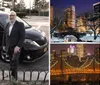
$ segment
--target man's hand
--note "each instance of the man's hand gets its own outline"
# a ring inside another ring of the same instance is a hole
[[[20,52],[20,47],[16,46],[14,49],[14,53]]]
[[[6,49],[6,47],[4,45],[3,48],[4,52]]]

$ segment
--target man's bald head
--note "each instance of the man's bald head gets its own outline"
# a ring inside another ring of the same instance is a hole
[[[12,11],[10,11],[9,16],[10,21],[13,22],[16,20],[16,12]]]
[[[15,15],[16,17],[16,12],[12,11],[10,11],[9,15]]]

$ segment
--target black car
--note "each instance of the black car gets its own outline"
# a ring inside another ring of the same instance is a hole
[[[48,43],[46,37],[45,32],[43,32],[37,29],[35,29],[30,25],[26,22],[17,16],[16,19],[19,21],[24,23],[25,29],[26,34],[25,32],[25,34],[26,38],[22,47],[22,48],[19,59],[21,62],[31,62],[36,60],[40,58],[47,52],[48,48]],[[3,39],[4,31],[5,27],[8,22],[8,14],[4,12],[0,11],[0,56],[2,60],[6,62],[10,62],[9,57],[6,53],[4,49],[3,50],[4,46],[2,46],[2,43],[4,43],[2,39]]]

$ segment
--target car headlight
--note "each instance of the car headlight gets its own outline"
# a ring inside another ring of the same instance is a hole
[[[36,42],[29,39],[25,39],[25,41],[23,42],[30,44],[35,45],[39,47],[41,46]]]

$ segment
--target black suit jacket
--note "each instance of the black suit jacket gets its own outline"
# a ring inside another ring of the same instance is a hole
[[[25,31],[24,24],[20,22],[16,21],[15,22],[12,29],[10,36],[9,35],[9,28],[10,24],[8,23],[5,29],[6,41],[6,51],[7,49],[7,52],[9,47],[13,47],[17,46],[21,48],[23,43],[25,39]]]

